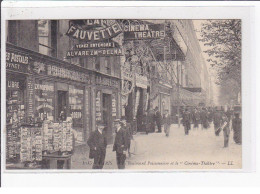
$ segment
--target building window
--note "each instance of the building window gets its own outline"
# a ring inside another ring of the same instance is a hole
[[[95,65],[95,69],[99,71],[100,71],[100,59],[101,58],[97,57],[92,59],[95,59],[93,61]]]
[[[111,74],[111,63],[110,62],[113,61],[111,56],[111,60],[109,61],[109,57],[105,57],[104,60],[104,70],[106,74]]]
[[[39,20],[38,23],[38,28],[39,46],[39,52],[45,55],[56,57],[57,43],[57,21],[45,20]]]

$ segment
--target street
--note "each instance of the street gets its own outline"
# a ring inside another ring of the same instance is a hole
[[[152,170],[173,169],[215,169],[213,168],[222,169],[232,169],[241,168],[242,164],[242,146],[234,143],[232,130],[230,134],[229,147],[227,148],[223,148],[223,135],[222,131],[218,137],[214,135],[213,123],[208,130],[195,129],[197,130],[191,129],[189,135],[185,137],[183,126],[178,129],[178,125],[171,125],[170,137],[166,137],[164,133],[152,133],[147,135],[143,133],[139,133],[134,136],[136,144],[136,151],[130,158],[128,157],[126,161],[126,169]],[[77,151],[74,155],[72,161],[72,169],[91,169],[93,160],[88,159],[88,153],[84,150],[88,149],[86,147]],[[112,144],[107,147],[106,162],[103,169],[117,169],[115,155],[112,151]]]

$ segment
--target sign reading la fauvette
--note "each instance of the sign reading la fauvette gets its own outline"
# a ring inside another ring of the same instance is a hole
[[[87,30],[81,29],[74,25],[71,25],[67,32],[67,35],[73,38],[84,41],[89,42],[100,41],[110,39],[116,36],[122,32],[120,25],[116,22],[110,26],[97,30]]]

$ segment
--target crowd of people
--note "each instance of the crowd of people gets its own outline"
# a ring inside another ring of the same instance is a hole
[[[214,125],[215,136],[219,136],[220,132],[223,131],[224,141],[224,148],[228,147],[229,141],[230,131],[233,130],[233,139],[236,144],[242,144],[242,121],[240,117],[241,110],[236,110],[229,108],[225,111],[223,107],[208,108],[204,107],[187,107],[181,111],[181,122],[184,127],[184,134],[189,136],[189,132],[193,127],[193,130],[199,130],[197,129],[205,130],[209,129],[212,124]],[[124,169],[125,165],[126,155],[131,156],[130,149],[131,145],[131,141],[133,138],[133,128],[130,123],[127,122],[125,117],[123,117],[114,121],[115,130],[115,138],[113,147],[113,151],[116,152],[116,158],[118,169]],[[90,148],[89,157],[91,159],[95,159],[92,167],[94,169],[102,169],[104,165],[107,143],[106,136],[104,131],[104,127],[105,127],[103,123],[98,122],[96,131],[92,132],[87,142]],[[143,116],[144,120],[142,126],[147,134],[155,132],[162,133],[162,129],[163,127],[166,137],[169,137],[170,133],[170,127],[173,123],[172,118],[168,110],[164,110],[164,114],[162,115],[157,106],[156,108]]]
[[[199,129],[199,125],[202,130],[207,130],[213,122],[216,137],[217,136],[219,136],[220,132],[223,131],[224,139],[224,148],[228,147],[230,132],[232,129],[233,131],[233,139],[236,144],[241,144],[242,142],[242,121],[240,117],[241,111],[228,108],[226,110],[222,107],[218,107],[212,108],[213,107],[205,108],[207,107],[200,108],[197,107],[193,108],[189,108],[191,109],[186,108],[182,115],[182,123],[184,127],[185,133],[185,135],[188,135],[190,130],[191,130],[191,126],[193,123],[193,128],[194,130]]]

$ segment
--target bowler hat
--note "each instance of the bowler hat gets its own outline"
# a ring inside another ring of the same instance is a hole
[[[97,126],[101,126],[105,127],[106,126],[105,123],[104,123],[101,121],[97,121],[96,124]]]
[[[115,119],[114,122],[116,123],[120,123],[120,119]]]

